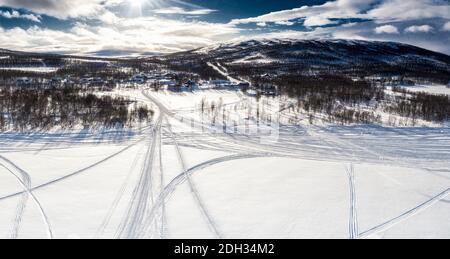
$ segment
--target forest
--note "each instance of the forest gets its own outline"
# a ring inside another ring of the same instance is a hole
[[[288,96],[298,100],[298,108],[303,110],[310,114],[323,113],[327,115],[329,121],[343,124],[360,123],[380,123],[382,118],[374,112],[379,108],[383,111],[392,114],[398,115],[411,120],[414,124],[417,119],[422,119],[427,121],[440,123],[450,119],[450,98],[446,95],[437,95],[421,92],[412,92],[400,87],[393,87],[394,96],[386,94],[386,88],[367,81],[355,81],[341,76],[331,75],[310,76],[292,75],[283,75],[278,77],[270,78],[253,77],[252,81],[253,85],[262,87],[272,84],[278,86],[279,90],[279,94]]]
[[[145,122],[150,120],[155,113],[145,105],[141,105],[121,97],[99,96],[74,88],[66,88],[64,89],[56,89],[42,90],[26,89],[28,90],[18,89],[13,90],[7,89],[0,89],[0,131],[4,131],[10,129],[17,131],[23,131],[31,129],[49,129],[58,126],[64,129],[69,129],[81,124],[86,128],[91,128],[99,126],[108,128],[115,127],[130,127],[137,122]]]
[[[396,96],[397,100],[387,107],[386,106],[386,111],[390,113],[394,113],[404,117],[415,119],[420,118],[429,121],[433,121],[442,122],[450,119],[450,100],[448,95],[434,95],[421,92],[413,92],[400,87],[393,87],[391,91],[401,94]]]

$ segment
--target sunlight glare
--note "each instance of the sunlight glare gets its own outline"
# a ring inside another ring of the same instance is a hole
[[[143,14],[143,10],[144,6],[147,2],[151,2],[153,0],[127,0],[128,2],[128,4],[131,14],[134,15],[142,16]]]
[[[128,0],[131,7],[134,8],[142,8],[143,5],[146,0]]]

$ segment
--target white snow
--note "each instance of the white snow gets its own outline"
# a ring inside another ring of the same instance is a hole
[[[449,95],[450,97],[450,86],[442,85],[417,85],[413,86],[400,86],[407,89],[408,90],[416,92],[424,92],[432,94],[439,94]]]
[[[233,61],[232,63],[237,64],[245,64],[252,63],[263,64],[267,64],[272,63],[278,61],[274,59],[272,59],[260,53],[256,52],[247,56]]]
[[[192,92],[173,93],[168,91],[131,90],[121,89],[110,94],[130,97],[158,109],[152,126],[131,131],[65,132],[60,131],[20,133],[8,132],[0,134],[0,238],[39,238],[325,238],[450,238],[450,232],[450,174],[450,126],[430,128],[402,128],[375,126],[353,126],[311,125],[284,107],[286,100],[263,98],[258,104],[253,98],[235,91],[199,89]],[[272,124],[263,119],[257,122],[256,111],[259,104],[261,118],[272,117]],[[278,133],[271,138],[260,129],[264,126]],[[231,130],[221,131],[229,123],[224,121],[236,121]],[[208,104],[203,113],[200,108],[202,101]],[[274,123],[278,113],[281,125]],[[211,110],[211,103],[215,104],[216,111]]]
[[[29,72],[33,72],[50,73],[55,72],[60,68],[56,67],[0,67],[0,70],[19,71]]]

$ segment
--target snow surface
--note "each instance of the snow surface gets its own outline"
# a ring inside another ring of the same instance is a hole
[[[0,70],[15,71],[33,72],[50,73],[57,71],[60,68],[56,67],[48,67],[44,66],[46,67],[4,67],[0,68]]]
[[[442,85],[418,85],[414,86],[400,86],[407,89],[408,90],[416,92],[424,92],[432,94],[436,94],[441,95],[441,94],[448,95],[450,96],[450,86]]]
[[[110,130],[89,132],[83,130],[21,133],[11,132],[0,133],[0,238],[296,238],[450,238],[450,127],[399,128],[375,126],[359,126],[310,125],[303,119],[294,117],[280,100],[275,98],[263,98],[257,103],[254,98],[235,91],[201,89],[191,92],[174,93],[162,91],[120,89],[110,94],[131,97],[157,109],[153,124],[129,131]],[[259,106],[261,115],[259,120],[255,113]],[[201,110],[202,101],[206,106]]]

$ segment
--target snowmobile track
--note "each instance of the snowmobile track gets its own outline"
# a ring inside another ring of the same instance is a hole
[[[31,179],[28,173],[23,170],[14,163],[6,158],[0,155],[0,165],[10,172],[17,180],[24,189],[24,194],[27,193],[27,199],[22,199],[22,201],[19,205],[20,208],[18,212],[20,214],[24,211],[28,197],[29,195],[36,205],[40,213],[44,223],[46,227],[46,231],[49,238],[53,240],[53,232],[47,216],[40,202],[34,194],[30,188],[31,184]],[[17,215],[16,216],[16,220],[14,225],[12,234],[11,238],[17,238],[22,215]],[[8,164],[11,168],[7,167]]]

